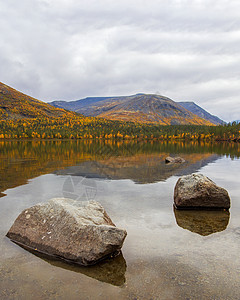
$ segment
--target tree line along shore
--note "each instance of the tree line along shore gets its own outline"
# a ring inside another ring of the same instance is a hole
[[[77,117],[69,120],[66,116],[61,118],[43,118],[8,120],[0,120],[0,139],[28,139],[32,138],[37,139],[110,139],[127,140],[131,139],[142,140],[187,140],[210,141],[227,141],[240,142],[240,124],[235,122],[227,124],[215,126],[199,125],[169,125],[147,124],[119,121],[114,121],[98,118],[81,118]]]

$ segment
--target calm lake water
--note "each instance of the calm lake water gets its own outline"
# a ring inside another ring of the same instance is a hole
[[[240,144],[156,143],[135,143],[131,142],[120,143],[84,141],[28,141],[22,142],[0,142],[0,299],[160,299],[240,299],[240,179]],[[12,243],[5,235],[21,211],[37,203],[46,201],[53,197],[68,197],[80,200],[96,200],[102,204],[116,225],[127,230],[128,234],[123,247],[121,256],[92,267],[79,267],[37,256]],[[179,176],[193,173],[200,172],[228,190],[231,200],[230,212],[215,212],[173,211],[173,190]],[[164,158],[170,155],[179,155],[187,161],[183,164],[165,165]]]

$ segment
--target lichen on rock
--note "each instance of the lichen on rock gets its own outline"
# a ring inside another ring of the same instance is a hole
[[[8,237],[15,242],[26,247],[48,255],[61,258],[65,260],[77,263],[83,265],[92,265],[105,258],[116,255],[120,250],[127,234],[125,230],[117,228],[112,221],[101,204],[95,201],[78,201],[66,198],[53,198],[47,202],[36,205],[23,211],[17,218],[7,234]]]

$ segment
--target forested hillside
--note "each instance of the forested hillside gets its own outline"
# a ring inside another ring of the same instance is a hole
[[[56,118],[65,116],[70,118],[71,117],[75,117],[76,113],[65,110],[61,108],[56,108],[44,102],[38,100],[22,93],[0,82],[0,120],[16,120],[26,118],[26,119],[37,118]]]
[[[128,140],[132,139],[139,140],[199,140],[229,140],[238,141],[240,134],[240,124],[235,123],[222,126],[218,126],[196,125],[192,124],[186,125],[161,125],[158,123],[152,123],[120,121],[107,120],[103,118],[87,117],[77,113],[55,108],[50,105],[23,94],[1,83],[0,86],[0,139],[26,139],[30,138],[39,139],[89,139]],[[172,105],[172,101],[162,103],[167,104],[167,108]]]

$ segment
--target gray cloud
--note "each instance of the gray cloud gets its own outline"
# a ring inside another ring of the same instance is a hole
[[[10,0],[0,2],[1,17],[0,22],[1,35],[0,44],[0,80],[5,83],[44,101],[49,101],[58,99],[67,100],[79,99],[88,96],[127,95],[139,92],[152,93],[157,91],[177,101],[192,100],[227,121],[240,118],[239,96],[240,92],[240,19],[239,15],[240,7],[239,1],[230,0],[226,1],[198,0],[145,1],[141,0],[123,1],[104,0],[100,1],[90,0],[24,0],[20,1]]]

